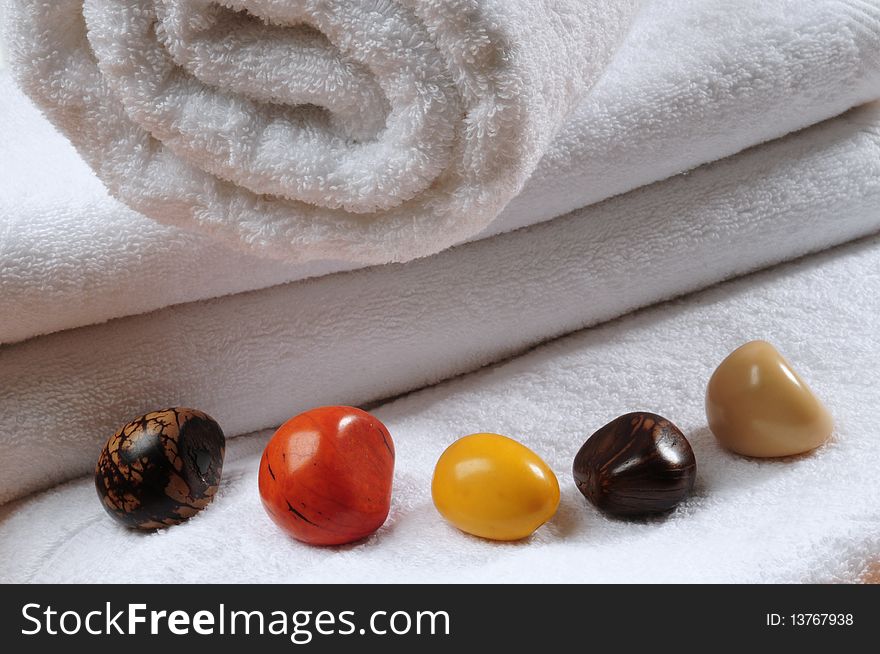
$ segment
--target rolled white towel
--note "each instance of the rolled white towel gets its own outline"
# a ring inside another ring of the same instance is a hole
[[[190,0],[10,0],[10,55],[22,86],[73,143],[113,193],[135,209],[159,221],[200,228],[287,260],[342,259],[370,263],[413,259],[466,239],[482,230],[520,190],[573,107],[605,69],[641,0]]]
[[[654,0],[641,11],[625,41],[600,80],[572,112],[523,189],[476,239],[538,223],[832,117],[880,95],[880,1],[776,0]],[[168,305],[220,296],[360,267],[352,261],[320,261],[292,264],[234,251],[212,237],[153,222],[110,198],[91,170],[0,70],[0,302],[17,308],[7,321],[0,318],[0,344],[162,308]]]

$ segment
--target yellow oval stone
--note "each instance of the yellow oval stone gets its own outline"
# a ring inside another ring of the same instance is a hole
[[[463,531],[484,538],[504,541],[517,540],[527,537],[555,514],[560,500],[560,491],[557,478],[545,462],[527,447],[507,437],[490,433],[479,433],[463,437],[448,447],[437,461],[432,482],[432,496],[435,505],[444,518]]]
[[[792,367],[772,345],[764,341],[752,341],[733,351],[716,369],[709,382],[706,395],[706,412],[709,428],[722,445],[733,452],[752,457],[779,457],[803,453],[818,447],[830,437],[833,426],[830,414]]]

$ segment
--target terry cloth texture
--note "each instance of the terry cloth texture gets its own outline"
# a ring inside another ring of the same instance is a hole
[[[138,211],[160,220],[203,229],[298,262],[331,257],[378,264],[428,254],[476,233],[490,222],[522,186],[573,108],[604,70],[630,26],[639,0],[405,0],[364,2],[360,0],[14,0],[11,6],[11,58],[25,89],[75,145],[112,192]]]
[[[115,196],[160,222],[187,226],[295,263],[334,258],[337,266],[408,260],[468,239],[544,220],[823,120],[878,96],[880,85],[880,3],[876,0],[741,0],[656,0],[648,2],[619,46],[635,2],[471,1],[467,22],[446,21],[463,2],[242,2],[228,3],[97,0],[9,0],[11,57],[25,90],[73,142]],[[407,40],[387,68],[375,63],[395,40],[354,28],[377,22],[404,35],[423,28],[431,32],[412,53]],[[497,30],[480,42],[497,57],[455,57],[491,16]],[[383,94],[388,102],[387,125],[369,140],[353,132],[377,129],[367,124]],[[417,84],[419,75],[429,75],[432,63],[460,72],[433,84]],[[106,233],[128,232],[143,240],[137,220],[127,229],[114,209]],[[307,266],[273,273],[279,283],[308,275]],[[294,72],[274,62],[291,48],[302,56],[287,58]],[[211,261],[212,249],[195,247],[193,258]],[[322,29],[282,27],[291,21],[309,23]],[[338,15],[324,16],[324,9],[339,5]],[[314,75],[322,65],[339,74]]]
[[[0,347],[0,502],[90,471],[103,442],[123,423],[144,412],[167,406],[194,406],[216,417],[231,436],[277,425],[301,410],[320,404],[360,404],[389,397],[480,367],[551,338],[736,275],[878,231],[880,222],[880,105],[874,104],[707,166],[538,225],[463,245],[425,259],[331,275],[207,301],[189,303]]]
[[[78,480],[0,509],[0,581],[83,582],[313,582],[856,582],[880,550],[880,452],[875,425],[880,393],[880,240],[873,238],[710,289],[547,344],[522,357],[374,408],[395,439],[397,460],[391,516],[383,528],[361,543],[339,548],[316,548],[294,541],[278,530],[261,508],[257,487],[258,461],[268,433],[230,441],[222,486],[212,505],[188,523],[154,534],[134,533],[117,525],[103,512],[91,478]],[[749,460],[722,450],[707,429],[702,399],[711,371],[733,348],[754,337],[772,340],[830,409],[837,424],[832,441],[811,454],[784,460]],[[557,515],[524,543],[495,544],[463,534],[442,520],[430,500],[430,479],[437,456],[458,436],[487,429],[518,438],[548,461],[559,477],[563,497]],[[689,438],[698,460],[694,495],[666,519],[632,523],[603,517],[580,496],[569,474],[574,454],[591,432],[618,415],[633,410],[657,411],[675,422]],[[137,566],[105,565],[122,550]]]

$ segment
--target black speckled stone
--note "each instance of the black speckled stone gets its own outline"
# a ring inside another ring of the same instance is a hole
[[[696,460],[690,444],[680,430],[668,420],[654,413],[636,412],[620,416],[595,432],[583,445],[574,460],[573,475],[578,488],[588,500],[605,513],[620,517],[635,517],[662,514],[672,510],[692,492],[696,474]]]
[[[172,408],[144,415],[123,426],[109,439],[100,456],[95,470],[95,485],[104,507],[113,518],[128,527],[146,530],[151,530],[181,523],[197,513],[211,502],[220,482],[225,450],[225,437],[218,423],[200,411],[184,408]]]

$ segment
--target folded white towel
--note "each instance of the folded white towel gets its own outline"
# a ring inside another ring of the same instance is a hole
[[[427,254],[479,232],[520,189],[573,107],[601,74],[629,26],[640,0],[376,0],[39,0],[12,0],[11,58],[27,91],[77,147],[112,192],[139,211],[165,222],[196,226],[297,261],[332,257],[377,263]]]
[[[713,0],[655,0],[645,8],[609,69],[572,115],[520,195],[478,238],[551,218],[630,189],[719,158],[831,116],[877,95],[880,88],[880,3],[781,0],[777,2]],[[0,249],[3,271],[0,275],[0,300],[15,304],[16,312],[0,323],[0,343],[161,308],[168,305],[255,289],[353,267],[351,262],[323,261],[299,265],[281,264],[230,250],[209,237],[158,224],[112,200],[87,166],[6,78],[0,73],[0,154],[8,163],[0,177]]]
[[[354,115],[373,100],[348,101],[369,94],[375,83],[361,78],[312,32],[265,25],[215,4],[167,2],[85,2],[92,30],[87,36],[80,12],[82,0],[12,0],[12,49],[24,85],[51,118],[71,137],[114,194],[160,222],[202,227],[235,243],[242,239],[298,262],[321,258],[380,262],[409,259],[475,236],[521,186],[552,131],[558,134],[524,191],[482,235],[540,221],[718,158],[832,116],[880,95],[880,0],[740,0],[652,0],[642,12],[616,58],[592,92],[579,97],[606,57],[632,3],[480,0],[461,27],[437,30],[438,39],[453,52],[460,42],[451,37],[479,28],[481,17],[497,12],[499,34],[518,47],[500,61],[473,60],[462,69],[545,77],[523,81],[516,98],[498,98],[501,88],[473,91],[487,106],[495,100],[517,104],[534,133],[511,126],[500,131],[475,127],[507,114],[475,111],[454,127],[475,126],[456,147],[473,153],[465,168],[478,177],[453,189],[454,164],[427,189],[394,208],[367,214],[329,210],[310,203],[353,192],[371,200],[406,192],[402,185],[425,184],[427,177],[412,170],[379,193],[363,191],[391,169],[377,165],[361,170],[352,162],[373,145],[345,146],[336,167],[306,178],[292,172],[299,166],[315,167],[318,147],[293,150],[288,135],[296,111],[263,102],[267,88],[286,102],[301,102],[303,93],[335,111],[314,133],[319,141],[336,129],[355,129]],[[167,82],[196,92],[186,110],[177,102],[188,90],[158,105],[149,89],[148,68],[126,58],[152,52],[164,66],[175,56],[181,61]],[[156,42],[147,38],[118,58],[106,52],[138,35],[109,19],[111,9],[127,16],[136,5],[147,9],[139,19],[149,20],[153,4],[162,10]],[[217,121],[219,143],[204,144],[209,151],[191,152],[197,144],[173,132],[155,111],[201,111],[193,120],[172,123],[199,141]],[[296,76],[265,63],[291,42],[313,55]],[[116,215],[110,228],[90,227],[108,241],[145,240],[140,220],[129,227]],[[428,26],[452,1],[376,3],[376,12],[401,12],[403,5],[418,5]],[[292,180],[311,200],[297,203],[276,195],[258,196],[245,189],[269,191]],[[558,103],[553,94],[560,76],[570,76],[566,98],[581,100],[561,129],[558,121],[569,101]],[[251,118],[268,112],[280,117],[262,134],[274,136],[247,157],[243,150],[265,124]],[[325,84],[308,84],[318,64],[339,67],[333,94]],[[559,31],[574,39],[577,29],[590,29],[591,38],[575,44],[563,37],[542,55],[533,52]],[[246,2],[254,11],[299,10],[305,3]],[[217,250],[191,246],[185,252],[205,271]],[[549,7],[576,8],[577,15],[553,13],[531,18],[523,35],[522,11],[540,12]],[[60,228],[82,233],[85,221],[100,222],[101,218],[76,213]],[[364,182],[326,187],[331,169]],[[208,93],[197,79],[212,80],[223,71],[224,84]],[[209,291],[192,284],[189,296],[207,297],[221,290],[216,282]],[[304,275],[303,268],[274,274],[278,283]],[[158,297],[142,300],[138,311],[165,305]],[[487,160],[518,148],[520,154],[489,165]],[[257,79],[241,79],[240,71],[258,66]],[[218,44],[232,48],[233,54],[215,57]],[[141,167],[130,165],[132,157],[155,162]],[[414,134],[413,147],[434,147]],[[144,146],[106,144],[128,138]],[[394,136],[390,131],[374,142],[387,145]],[[186,236],[174,235],[170,240],[198,245]],[[100,68],[88,50],[93,45],[101,58]],[[572,60],[558,54],[565,48],[576,52]],[[414,99],[393,107],[418,107]],[[332,39],[349,34],[328,29]],[[205,108],[206,97],[222,98]],[[240,120],[227,124],[232,109]],[[82,259],[99,253],[73,253]],[[235,25],[234,35],[220,28]],[[232,283],[227,293],[246,283]],[[440,165],[442,157],[423,164]]]
[[[297,411],[317,404],[358,404],[388,397],[473,369],[552,337],[780,260],[833,245],[880,229],[880,105],[872,105],[708,166],[539,225],[471,243],[418,261],[337,274],[203,302],[191,303],[0,347],[0,502],[91,470],[101,445],[118,425],[145,411],[168,405],[193,405],[216,417],[230,436],[276,425]]]
[[[0,510],[0,580],[4,582],[295,582],[854,582],[880,551],[880,458],[876,430],[880,360],[880,241],[876,238],[735,282],[562,339],[502,365],[452,381],[374,409],[395,437],[397,460],[392,510],[386,526],[363,543],[343,548],[317,548],[297,543],[280,532],[262,510],[257,489],[258,460],[267,435],[235,439],[230,443],[222,483],[214,504],[187,524],[154,534],[131,533],[110,520],[101,508],[90,477]],[[723,451],[706,429],[702,395],[713,367],[743,341],[763,337],[775,342],[830,409],[836,421],[834,441],[808,456],[785,461],[752,461]],[[430,501],[430,478],[437,457],[454,438],[477,430],[493,430],[520,439],[546,459],[559,477],[563,497],[556,517],[524,543],[493,544],[461,533],[443,521]],[[573,456],[590,433],[620,413],[638,409],[656,411],[673,420],[689,437],[698,460],[695,494],[668,518],[643,524],[604,518],[579,495],[570,475]],[[136,566],[106,565],[123,550]]]

